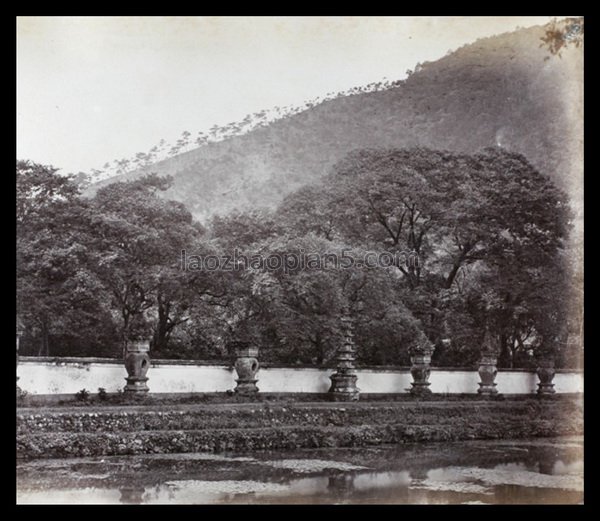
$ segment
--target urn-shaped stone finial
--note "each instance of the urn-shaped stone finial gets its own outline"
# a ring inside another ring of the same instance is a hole
[[[260,367],[258,359],[259,349],[251,346],[249,342],[241,341],[233,341],[232,345],[236,358],[234,366],[238,376],[236,383],[235,392],[241,394],[253,394],[258,392],[259,390],[255,383],[259,380],[256,377]]]
[[[495,378],[497,374],[497,363],[498,351],[497,346],[487,324],[486,325],[481,347],[481,352],[480,363],[478,371],[480,378],[478,394],[486,396],[492,396],[498,394],[496,387]]]
[[[539,380],[537,394],[540,396],[552,396],[555,392],[554,385],[552,382],[555,375],[555,366],[554,359],[550,356],[539,358],[538,362],[537,373]]]
[[[413,378],[412,387],[410,393],[417,396],[421,396],[431,394],[429,378],[431,370],[431,358],[435,348],[423,334],[409,349],[409,353],[411,362],[411,367],[410,371]]]
[[[125,356],[124,361],[126,370],[128,375],[126,379],[127,383],[124,389],[125,392],[131,394],[145,394],[150,390],[146,384],[148,380],[146,375],[149,369],[150,365],[149,351],[150,347],[148,340],[134,340],[127,342],[125,349]]]

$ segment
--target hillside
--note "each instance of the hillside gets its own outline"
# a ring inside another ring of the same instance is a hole
[[[415,72],[397,86],[382,91],[356,94],[327,101],[305,111],[254,130],[244,135],[209,144],[134,172],[95,184],[90,190],[118,179],[129,179],[150,171],[174,176],[175,182],[165,196],[185,203],[198,220],[206,220],[210,215],[265,206],[274,207],[290,192],[323,176],[336,161],[355,148],[422,146],[468,152],[488,146],[500,146],[522,153],[538,168],[552,178],[577,201],[582,197],[582,120],[583,58],[581,49],[568,49],[559,59],[540,46],[543,27],[535,27],[480,40],[463,47],[439,60],[418,66]]]

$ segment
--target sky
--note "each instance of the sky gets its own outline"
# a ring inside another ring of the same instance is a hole
[[[401,80],[417,63],[439,59],[449,52],[483,37],[549,22],[550,17],[17,17],[17,156],[74,173],[102,167],[103,163],[146,152],[163,138],[174,143],[185,129],[195,134],[213,126],[241,120],[248,114],[277,106],[299,105],[315,97],[382,80]]]

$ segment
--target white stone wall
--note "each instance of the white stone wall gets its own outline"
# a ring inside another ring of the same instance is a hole
[[[31,394],[41,395],[52,394],[73,394],[84,388],[95,394],[100,386],[108,392],[115,392],[124,387],[126,374],[123,364],[115,361],[92,359],[70,359],[66,361],[45,361],[32,358],[22,358],[18,365],[19,387]],[[224,392],[235,387],[236,372],[231,367],[224,365],[208,365],[174,361],[166,362],[152,362],[147,375],[149,379],[147,383],[152,393],[201,393]],[[258,386],[261,392],[276,393],[324,393],[329,389],[331,370],[314,368],[264,367],[258,371]],[[412,378],[408,369],[382,369],[361,369],[357,371],[358,379],[357,385],[362,393],[405,393],[410,389]],[[461,394],[477,392],[479,377],[476,371],[435,369],[431,370],[430,389],[435,393]],[[498,391],[505,394],[528,394],[536,391],[538,379],[534,372],[518,371],[499,371],[496,380]],[[583,372],[558,372],[554,378],[555,390],[559,393],[583,393]]]
[[[478,383],[480,380],[477,371],[454,370],[450,371],[440,371],[432,369],[429,381],[431,382],[430,388],[433,393],[450,393],[454,394],[467,393],[475,393],[479,387]],[[498,392],[511,393],[521,393],[521,390],[506,389]],[[527,373],[515,373],[526,377]],[[498,376],[495,381],[498,382]]]

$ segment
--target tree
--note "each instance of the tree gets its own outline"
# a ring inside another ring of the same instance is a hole
[[[90,354],[111,353],[111,328],[109,312],[102,299],[104,293],[102,285],[90,268],[90,209],[86,201],[78,197],[79,188],[72,176],[59,176],[56,168],[21,160],[17,164],[17,310],[26,327],[23,351],[38,355],[67,354],[74,347]],[[51,347],[51,338],[57,341]]]
[[[238,257],[246,257],[245,269],[223,273],[226,296],[221,313],[229,338],[240,335],[261,345],[261,358],[268,361],[321,364],[330,361],[342,339],[339,326],[342,308],[349,302],[356,333],[361,342],[360,357],[365,362],[385,361],[403,363],[407,361],[406,344],[418,329],[414,318],[402,304],[394,286],[388,279],[394,275],[382,270],[341,269],[343,255],[357,259],[363,258],[365,252],[349,245],[328,239],[295,225],[298,221],[294,212],[304,210],[300,205],[290,212],[290,201],[286,201],[275,214],[235,214],[229,217],[213,219],[210,231],[224,252],[238,247]],[[384,334],[373,335],[376,328],[383,330]]]
[[[201,327],[206,328],[208,315],[215,320],[215,314],[210,308],[216,306],[225,307],[228,294],[226,290],[224,277],[218,272],[190,269],[186,266],[180,264],[164,272],[157,289],[157,307],[156,326],[154,330],[153,345],[155,352],[174,355],[175,343],[180,355],[185,353],[194,354],[193,346],[183,346],[180,338],[174,338],[173,334],[189,326],[184,336],[201,323]],[[203,230],[196,229],[187,237],[185,255],[187,259],[192,258],[191,267],[195,256],[205,258],[209,255],[217,255],[216,249],[203,236]]]
[[[325,184],[329,196],[325,204],[329,218],[336,224],[339,234],[362,244],[392,252],[415,253],[421,262],[407,266],[401,263],[396,266],[412,288],[419,286],[429,258],[437,263],[436,270],[446,269],[445,284],[450,287],[460,266],[471,260],[478,244],[477,237],[473,237],[474,227],[467,228],[473,217],[469,212],[476,194],[472,194],[473,184],[469,178],[469,157],[424,149],[408,150],[361,150],[350,154],[337,165]],[[442,255],[438,244],[445,241],[446,257]]]
[[[449,315],[460,309],[471,314],[473,328],[482,328],[482,314],[474,308],[473,296],[465,293],[465,278],[476,279],[470,287],[504,300],[501,308],[495,307],[494,312],[506,318],[496,322],[504,346],[522,343],[535,320],[542,328],[543,314],[533,313],[533,301],[540,307],[552,305],[551,293],[560,286],[552,283],[550,274],[557,273],[556,260],[568,232],[569,215],[566,197],[549,180],[534,169],[523,156],[498,149],[487,149],[475,155],[469,155],[423,149],[401,150],[373,150],[357,150],[338,163],[329,177],[320,185],[290,196],[280,210],[288,212],[287,221],[295,228],[314,231],[334,240],[348,241],[354,246],[393,253],[399,251],[418,254],[418,263],[396,262],[396,268],[403,276],[404,301],[433,342],[439,343],[451,333]],[[475,343],[479,332],[472,330],[464,339]],[[458,308],[451,303],[468,299]],[[524,313],[520,307],[529,302]]]
[[[121,327],[121,336],[124,343],[136,336],[150,337],[154,333],[150,311],[160,302],[160,319],[169,320],[163,313],[169,277],[179,269],[181,251],[197,230],[193,225],[191,215],[182,204],[157,197],[157,192],[169,188],[171,180],[151,174],[134,181],[113,183],[98,190],[91,204],[96,211],[94,218],[96,264],[97,274],[111,293],[114,309],[118,311]],[[158,325],[158,337],[164,339],[165,321]]]
[[[26,162],[17,163],[18,303],[41,354],[49,354],[51,338],[57,338],[56,345],[79,346],[87,336],[97,350],[103,330],[109,332],[106,345],[111,349],[136,337],[152,338],[153,352],[161,356],[227,357],[229,341],[240,336],[261,346],[265,361],[327,364],[341,341],[339,325],[341,310],[349,306],[361,362],[408,364],[407,346],[424,334],[438,346],[433,359],[439,364],[462,365],[476,362],[484,323],[499,340],[502,351],[501,365],[522,366],[532,363],[532,356],[553,353],[567,360],[566,335],[578,325],[565,319],[576,302],[576,284],[570,284],[566,271],[571,260],[564,250],[570,219],[566,196],[521,156],[495,147],[471,155],[422,149],[383,149],[356,150],[341,161],[321,183],[301,189],[287,197],[276,211],[259,210],[213,218],[204,230],[182,204],[160,197],[173,181],[153,174],[134,181],[114,183],[99,189],[92,199],[81,198],[73,178],[59,176],[53,168]],[[181,264],[184,249],[187,257],[212,255],[231,264],[216,270],[192,269]],[[341,266],[341,258],[364,259],[368,251],[393,257],[390,267]],[[418,254],[418,261],[403,259],[400,252]],[[280,259],[278,268],[264,263],[272,257]],[[232,265],[234,255],[243,260],[244,266]],[[318,260],[310,265],[307,254]],[[294,256],[294,266],[285,263]]]
[[[285,198],[279,206],[275,216],[276,221],[282,224],[291,234],[302,236],[311,233],[329,240],[333,240],[335,220],[328,209],[328,193],[323,191],[319,186],[308,185],[297,190]]]
[[[254,211],[244,212],[234,211],[226,216],[215,215],[210,221],[208,226],[210,231],[210,234],[227,253],[232,254],[235,248],[242,250],[253,244],[270,239],[275,238],[281,230],[277,217],[269,212],[261,210],[252,210]]]
[[[29,216],[40,212],[59,201],[71,201],[79,195],[79,189],[74,180],[75,176],[71,175],[63,176],[58,174],[59,169],[49,166],[39,164],[26,160],[18,160],[16,167],[16,180],[17,202],[16,214],[18,230],[25,222]]]

